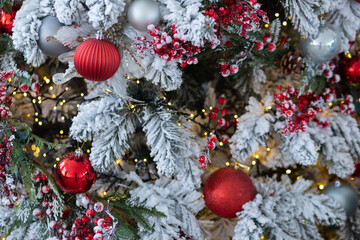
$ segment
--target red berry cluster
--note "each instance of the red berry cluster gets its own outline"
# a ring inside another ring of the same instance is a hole
[[[325,64],[320,65],[319,69],[321,70],[323,74],[326,78],[329,83],[334,84],[340,82],[341,78],[339,74],[337,74],[335,70],[336,66],[334,62],[332,60],[332,62]]]
[[[227,62],[223,62],[219,64],[220,69],[221,67],[221,72],[220,72],[223,77],[228,77],[231,73],[232,75],[238,73],[239,69],[239,67],[235,64],[233,64],[229,65],[231,64]]]
[[[207,150],[207,154],[205,154],[199,157],[199,161],[201,168],[206,168],[208,163],[210,162],[208,155],[208,150],[212,150],[216,148],[217,145],[221,143],[223,144],[228,143],[229,139],[230,138],[226,135],[222,135],[218,134],[218,128],[225,129],[235,124],[235,121],[229,121],[224,118],[228,116],[229,112],[227,108],[223,108],[226,103],[226,99],[223,97],[219,97],[218,100],[218,104],[221,106],[220,109],[217,107],[212,108],[210,112],[208,114],[210,120],[208,121],[216,121],[216,125],[214,129],[212,129],[210,136],[208,136]]]
[[[282,129],[281,134],[286,135],[292,132],[298,132],[305,131],[307,125],[310,121],[314,121],[325,128],[330,124],[326,121],[321,121],[317,118],[320,112],[324,111],[329,108],[329,103],[333,102],[336,96],[334,87],[324,89],[321,95],[317,95],[313,93],[307,93],[300,95],[297,89],[291,87],[286,89],[282,93],[278,94],[274,93],[274,103],[278,109],[280,114],[285,116],[286,120],[286,126]],[[279,89],[282,89],[282,86],[279,86]]]
[[[0,120],[4,118],[7,118],[12,116],[12,114],[10,111],[10,109],[14,101],[14,99],[8,96],[6,96],[6,89],[7,91],[6,85],[6,81],[13,75],[14,71],[10,71],[12,72],[0,72]]]
[[[208,6],[204,13],[204,15],[208,16],[214,19],[216,23],[221,24],[224,28],[228,28],[230,25],[235,24],[240,27],[240,31],[239,35],[243,37],[248,37],[247,32],[259,28],[261,20],[268,23],[269,19],[264,11],[260,10],[261,4],[254,0],[246,0],[242,1],[238,0],[224,0],[221,5],[216,4],[212,4]]]
[[[168,61],[174,60],[178,60],[181,64],[182,67],[186,67],[187,65],[196,64],[198,63],[198,59],[194,56],[200,52],[201,48],[193,45],[192,46],[191,42],[180,39],[177,33],[175,25],[171,25],[171,30],[168,32],[164,32],[157,28],[152,24],[148,26],[149,31],[147,32],[153,37],[151,41],[147,41],[146,36],[138,37],[136,42],[137,48],[137,52],[143,54],[149,52],[154,55],[156,54],[160,56],[160,58],[165,59]]]
[[[28,92],[28,90],[33,97],[38,96],[38,92],[40,88],[39,80],[38,75],[34,74],[32,76],[32,84],[30,86],[26,84],[22,84],[19,86],[20,90],[24,92]]]
[[[94,204],[90,204],[90,200],[86,195],[81,201],[87,205],[87,209],[84,215],[80,217],[77,217],[70,231],[66,230],[66,226],[62,225],[61,220],[58,224],[57,222],[50,223],[50,227],[55,230],[56,230],[54,235],[58,237],[63,240],[96,240],[111,239],[114,232],[114,219],[108,215],[104,217],[104,206],[100,201]],[[103,217],[105,218],[101,218],[100,215]]]
[[[0,144],[0,186],[1,184],[0,192],[1,204],[10,208],[14,208],[14,204],[18,199],[18,195],[16,191],[16,185],[14,184],[14,180],[11,175],[7,175],[7,170],[11,167],[10,156],[13,145],[13,137],[7,137],[6,135]]]
[[[37,198],[41,201],[42,201],[41,205],[37,208],[33,210],[33,215],[38,218],[42,219],[46,217],[51,217],[53,214],[52,207],[53,209],[53,194],[51,189],[48,184],[48,180],[46,175],[44,174],[36,174],[34,177],[35,186],[39,188],[38,189]]]
[[[341,103],[340,102],[339,108],[339,112],[344,113],[349,115],[353,115],[355,112],[355,105],[353,103],[353,97],[351,95],[347,95]]]
[[[276,47],[276,45],[273,41],[273,37],[269,34],[265,34],[263,37],[261,42],[257,42],[255,45],[255,49],[259,51],[261,51],[265,49],[265,47],[268,51],[273,52],[277,49],[279,50],[283,50],[282,49],[288,41],[286,38],[282,38],[278,44]]]

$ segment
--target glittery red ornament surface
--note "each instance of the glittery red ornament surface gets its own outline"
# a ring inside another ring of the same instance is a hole
[[[62,158],[60,162],[58,163],[56,167],[54,176],[57,184],[62,190],[68,193],[83,193],[89,190],[93,185],[96,179],[96,173],[91,165],[89,158],[85,155],[75,155],[74,153],[70,153]]]
[[[0,34],[6,33],[11,35],[12,34],[13,22],[17,12],[20,8],[21,6],[22,5],[17,3],[12,6],[12,10],[11,13],[7,13],[6,11],[2,10],[0,12]]]
[[[360,83],[360,56],[354,56],[350,59],[346,58],[341,60],[341,64],[340,64],[342,72],[343,78],[344,78],[350,83]]]
[[[230,167],[226,167],[218,170],[211,174],[205,183],[204,188],[204,197],[206,205],[212,212],[221,217],[226,218],[232,218],[236,217],[236,213],[242,210],[242,206],[246,203],[254,199],[255,195],[255,188],[250,178],[243,172]]]

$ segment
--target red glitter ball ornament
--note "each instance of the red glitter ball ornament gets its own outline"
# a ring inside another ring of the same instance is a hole
[[[341,64],[340,64],[342,72],[343,77],[350,83],[360,83],[360,56],[354,56],[351,58],[345,58],[341,60]]]
[[[118,50],[112,43],[108,41],[103,39],[92,38],[87,40],[78,46],[75,52],[74,57],[74,64],[77,71],[82,76],[86,79],[98,82],[107,80],[113,76],[116,72],[120,64],[120,56]]]
[[[95,182],[96,178],[96,173],[91,165],[89,158],[85,155],[80,152],[71,153],[63,157],[56,167],[54,175],[57,184],[62,190],[66,192],[75,194],[87,192],[91,188]]]
[[[5,33],[10,35],[12,34],[13,22],[15,18],[17,11],[20,9],[21,5],[22,4],[16,3],[12,6],[12,10],[11,13],[8,13],[2,9],[0,12],[0,34],[1,34]]]
[[[222,168],[214,172],[210,176],[206,181],[204,187],[204,198],[206,205],[212,212],[221,217],[226,218],[236,218],[236,213],[242,211],[242,206],[246,203],[253,200],[255,197],[255,188],[251,180],[248,175],[241,171],[230,167],[225,167],[227,168]]]

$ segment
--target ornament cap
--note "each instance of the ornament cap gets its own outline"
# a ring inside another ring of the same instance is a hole
[[[103,40],[104,38],[102,31],[97,31],[96,35],[96,39],[99,40]]]
[[[51,10],[51,16],[56,17],[55,9],[54,6]]]
[[[77,157],[81,157],[83,155],[83,151],[79,148],[75,150],[75,156]]]
[[[335,180],[335,184],[334,182],[335,187],[340,187],[342,185],[340,181],[338,179],[336,182]]]

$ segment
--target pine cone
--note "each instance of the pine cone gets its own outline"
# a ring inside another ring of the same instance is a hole
[[[282,57],[280,64],[281,68],[281,71],[286,75],[298,73],[301,73],[304,67],[303,59],[300,56],[300,55],[298,51],[293,51],[295,52],[290,51]]]

